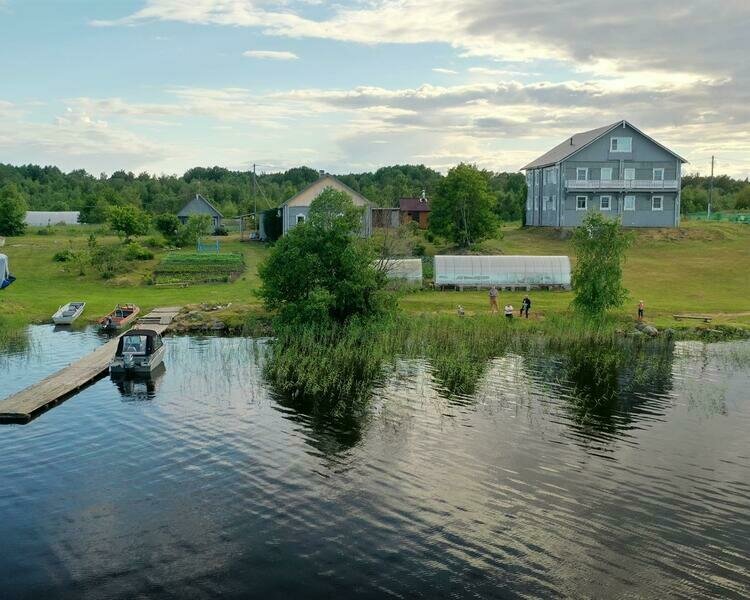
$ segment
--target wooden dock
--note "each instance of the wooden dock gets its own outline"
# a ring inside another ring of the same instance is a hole
[[[114,356],[120,336],[117,336],[81,359],[67,366],[37,383],[7,398],[0,401],[0,423],[26,423],[39,414],[63,401],[83,388],[107,374],[110,362]],[[135,327],[142,329],[151,329],[163,334],[182,307],[157,308],[139,320]]]

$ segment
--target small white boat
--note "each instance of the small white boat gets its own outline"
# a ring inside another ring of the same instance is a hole
[[[110,373],[150,373],[164,361],[165,348],[161,335],[151,329],[132,329],[119,338],[117,350],[113,359],[110,364]]]
[[[62,306],[61,306],[53,316],[52,319],[55,325],[70,325],[81,315],[85,307],[85,302],[71,302]]]

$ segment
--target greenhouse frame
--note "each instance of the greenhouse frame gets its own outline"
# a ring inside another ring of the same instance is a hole
[[[478,289],[492,287],[515,289],[548,288],[571,289],[571,266],[569,256],[506,256],[444,255],[435,257],[434,265],[435,277],[435,285],[438,289],[473,287]]]
[[[422,267],[422,260],[418,258],[401,259],[389,258],[377,262],[376,266],[384,271],[389,280],[395,280],[404,281],[416,286],[421,286],[423,274]]]

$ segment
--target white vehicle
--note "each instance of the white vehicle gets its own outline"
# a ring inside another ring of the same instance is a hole
[[[160,334],[150,329],[132,329],[119,338],[116,354],[110,364],[110,373],[150,373],[164,361],[165,348]]]
[[[80,316],[85,308],[85,302],[70,302],[70,303],[60,306],[53,316],[52,319],[55,325],[70,325]]]

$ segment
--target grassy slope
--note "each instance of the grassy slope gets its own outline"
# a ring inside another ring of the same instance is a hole
[[[697,312],[717,315],[716,322],[750,325],[750,226],[725,223],[688,222],[681,230],[637,231],[637,242],[629,254],[625,270],[625,283],[631,293],[631,301],[620,313],[624,317],[635,313],[635,305],[639,299],[645,300],[648,320],[663,326],[676,324],[671,317],[672,313]],[[84,320],[92,320],[104,314],[118,302],[136,302],[145,310],[158,306],[230,302],[260,308],[254,292],[258,285],[257,266],[268,251],[260,244],[241,243],[235,238],[220,238],[223,251],[241,252],[245,257],[247,272],[233,284],[198,285],[185,288],[169,288],[142,285],[143,278],[152,272],[163,252],[158,252],[155,260],[136,263],[136,270],[114,281],[102,281],[93,271],[82,277],[76,276],[75,267],[52,261],[52,254],[70,245],[84,245],[91,228],[58,230],[53,236],[39,236],[32,232],[23,237],[9,239],[3,250],[9,256],[12,270],[19,280],[0,294],[0,313],[16,323],[47,320],[59,305],[71,300],[82,299],[88,302]],[[572,254],[571,241],[560,239],[558,232],[505,227],[503,239],[487,241],[482,250],[509,254]],[[462,304],[469,314],[487,312],[486,292],[443,292],[423,291],[403,296],[400,306],[413,313],[454,313],[457,304]],[[572,298],[572,293],[535,291],[531,294],[536,315],[566,311]],[[508,301],[519,307],[523,293],[502,293],[501,303]],[[445,251],[427,244],[429,250]],[[116,240],[99,237],[103,242]]]

